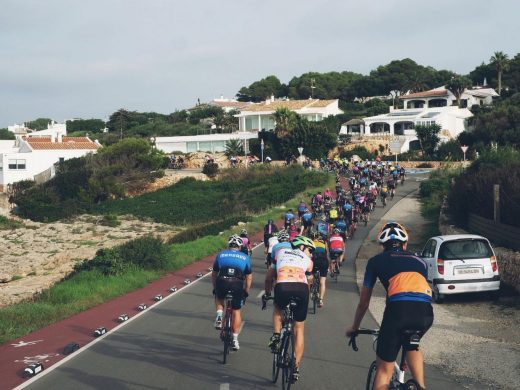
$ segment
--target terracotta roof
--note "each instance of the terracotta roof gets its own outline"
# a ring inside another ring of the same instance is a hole
[[[86,137],[63,137],[61,142],[51,142],[51,137],[26,137],[25,140],[30,146],[34,150],[96,150],[101,146]]]
[[[400,95],[400,99],[425,98],[432,97],[443,97],[448,96],[448,92],[445,88],[440,90],[436,89],[432,90],[414,93],[401,96]]]
[[[335,102],[335,100],[328,100],[311,99],[307,100],[276,100],[273,102],[266,103],[266,102],[250,105],[242,111],[251,111],[255,112],[268,111],[275,111],[280,108],[287,108],[292,111],[299,110],[305,108],[318,107],[326,107],[331,104]]]
[[[245,107],[251,104],[252,103],[246,102],[234,102],[216,101],[212,101],[208,104],[215,106],[222,107],[235,107],[239,108],[241,107]]]

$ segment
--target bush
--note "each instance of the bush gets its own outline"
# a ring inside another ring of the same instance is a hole
[[[24,226],[22,222],[10,219],[4,216],[0,216],[0,230],[7,230],[16,229]]]
[[[417,168],[433,168],[433,164],[426,162],[423,163],[419,164],[418,163]]]
[[[116,227],[121,225],[121,221],[119,221],[117,215],[111,214],[106,214],[108,215],[104,215],[100,223],[102,225],[112,227]]]
[[[217,174],[219,170],[218,164],[216,163],[205,163],[201,172],[211,178],[215,177]]]
[[[340,157],[350,159],[353,155],[357,155],[363,160],[372,160],[376,157],[375,153],[372,153],[367,150],[364,146],[357,146],[350,150],[343,151],[340,153]]]

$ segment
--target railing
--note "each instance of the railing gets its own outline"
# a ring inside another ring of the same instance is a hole
[[[474,233],[484,236],[497,245],[517,250],[520,250],[520,228],[500,223],[494,222],[493,220],[487,219],[470,212],[468,220],[468,230]]]

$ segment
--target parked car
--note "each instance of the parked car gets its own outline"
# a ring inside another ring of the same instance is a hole
[[[441,303],[446,295],[477,292],[489,292],[493,298],[497,299],[500,287],[500,278],[495,254],[488,240],[482,236],[465,234],[466,235],[449,235],[433,237],[429,239],[420,255],[427,263],[428,269],[428,280],[432,287],[433,299],[435,303]]]

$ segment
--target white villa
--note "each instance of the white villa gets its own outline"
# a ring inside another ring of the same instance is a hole
[[[228,113],[234,110],[240,111],[244,109],[248,106],[252,104],[251,102],[242,102],[238,101],[235,99],[230,99],[224,98],[221,94],[220,98],[211,100],[208,104],[208,105],[222,108],[224,112]]]
[[[459,108],[455,95],[444,87],[440,87],[432,90],[404,95],[399,98],[403,101],[403,109],[390,108],[389,113],[360,119],[354,119],[343,124],[339,134],[349,134],[363,136],[387,136],[401,141],[401,153],[410,150],[410,143],[417,143],[417,137],[414,129],[416,125],[426,125],[437,124],[441,126],[440,141],[446,141],[455,138],[466,129],[466,121],[473,115],[469,109],[474,105],[489,105],[498,94],[490,87],[477,87],[465,90],[461,96]]]
[[[153,140],[157,149],[169,154],[176,152],[179,153],[189,153],[203,151],[212,153],[225,151],[226,142],[232,139],[238,139],[247,144],[247,140],[258,138],[258,132],[245,132],[241,132],[218,134],[214,134],[187,136],[159,137],[155,137]]]
[[[80,157],[90,153],[95,153],[101,146],[97,141],[93,141],[87,137],[66,137],[59,132],[49,136],[34,136],[35,132],[28,136],[17,136],[16,140],[4,141],[0,141],[0,191],[4,191],[7,185],[23,180],[34,180],[40,175],[44,174],[49,178],[53,176],[53,172],[54,164],[71,158]]]
[[[277,109],[282,108],[287,108],[310,121],[320,121],[329,116],[342,114],[344,112],[338,108],[338,100],[321,100],[317,99],[299,100],[275,100],[273,96],[262,103],[252,104],[242,109],[239,115],[235,115],[239,120],[239,131],[247,131],[274,130],[275,126],[274,114]]]
[[[29,128],[24,123],[21,125],[16,124],[12,126],[8,126],[8,130],[16,135],[24,135],[28,134],[41,136],[46,135],[44,136],[49,136],[61,134],[62,136],[66,136],[67,133],[66,128],[66,123],[59,123],[52,121],[47,124],[47,129],[36,131]]]

